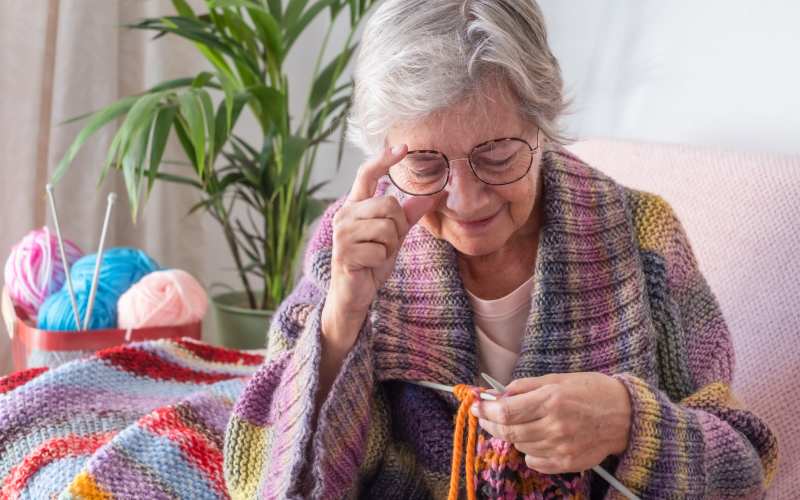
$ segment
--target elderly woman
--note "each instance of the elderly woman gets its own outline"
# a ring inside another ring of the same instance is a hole
[[[350,193],[327,211],[307,251],[304,279],[280,309],[270,331],[270,355],[237,404],[225,438],[226,484],[234,497],[399,498],[455,498],[460,471],[450,466],[457,401],[452,395],[416,385],[414,381],[478,385],[483,371],[509,386],[497,400],[477,402],[472,408],[480,427],[468,494],[486,498],[594,498],[617,493],[590,470],[599,463],[642,499],[762,496],[776,465],[776,441],[761,419],[737,405],[730,391],[733,355],[730,337],[714,296],[700,272],[683,228],[668,204],[656,195],[626,188],[564,150],[557,122],[565,107],[559,65],[549,49],[541,12],[532,0],[385,0],[365,28],[356,70],[350,138],[372,157],[360,167]]]

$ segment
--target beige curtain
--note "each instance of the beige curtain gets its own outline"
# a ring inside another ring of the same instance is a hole
[[[157,82],[186,75],[205,65],[187,43],[167,37],[152,42],[150,34],[129,30],[121,26],[141,18],[174,12],[168,0],[5,0],[0,7],[0,229],[0,261],[4,264],[11,246],[31,229],[52,223],[44,194],[48,179],[82,124],[59,125],[66,119],[98,109],[120,97],[141,91]],[[194,191],[175,185],[157,186],[141,219],[133,226],[120,177],[113,175],[98,189],[98,172],[114,130],[108,128],[87,144],[70,172],[55,188],[62,232],[89,253],[96,251],[108,191],[117,191],[119,198],[110,228],[106,247],[132,245],[144,249],[165,267],[178,267],[189,271],[205,284],[222,281],[236,284],[230,257],[214,221],[204,216],[185,216],[189,207],[200,198]],[[8,337],[0,334],[0,374],[11,369]],[[180,158],[180,151],[172,145],[165,157]],[[207,320],[206,340],[215,340]]]

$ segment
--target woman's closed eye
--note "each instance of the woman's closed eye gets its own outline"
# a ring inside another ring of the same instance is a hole
[[[405,162],[406,168],[410,174],[417,178],[439,178],[442,174],[443,166],[441,160],[412,160]]]
[[[477,166],[482,167],[492,167],[494,168],[508,166],[512,161],[515,155],[511,155],[506,157],[498,159],[489,157],[480,157],[475,160]]]

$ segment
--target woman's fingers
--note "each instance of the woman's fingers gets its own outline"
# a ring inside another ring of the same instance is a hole
[[[407,146],[404,144],[390,148],[384,148],[382,154],[375,158],[369,160],[362,165],[358,171],[354,182],[347,199],[348,203],[358,202],[374,197],[378,182],[384,175],[388,174],[390,167],[402,160],[407,152]]]
[[[394,222],[399,239],[404,238],[410,227],[400,203],[392,196],[385,196],[374,198],[352,205],[352,214],[353,218],[359,220],[384,219],[388,219]]]
[[[545,417],[544,403],[552,396],[552,386],[547,385],[531,391],[509,396],[505,396],[493,401],[481,401],[473,405],[479,418],[508,426],[508,425],[525,423]]]
[[[348,260],[358,267],[365,268],[374,268],[378,267],[385,262],[388,257],[386,246],[380,243],[370,242],[364,242],[355,245],[349,249],[349,253]]]
[[[506,425],[494,422],[490,420],[480,419],[479,422],[480,427],[490,434],[495,437],[514,444],[521,443],[540,443],[550,439],[550,426],[551,424],[547,418],[541,418],[536,420],[523,423]]]
[[[359,221],[359,226],[358,233],[353,235],[356,243],[372,242],[381,244],[386,247],[386,253],[387,257],[393,255],[399,248],[401,236],[397,233],[395,221],[387,218],[379,218],[369,220]]]
[[[533,391],[546,385],[558,383],[561,379],[561,374],[548,374],[537,377],[528,377],[514,380],[506,386],[506,394],[511,395]]]

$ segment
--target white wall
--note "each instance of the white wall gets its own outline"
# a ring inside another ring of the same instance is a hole
[[[562,65],[570,95],[574,97],[574,114],[566,120],[569,130],[579,137],[608,137],[721,146],[732,149],[800,154],[800,3],[795,0],[694,0],[540,0],[549,26],[552,46]]]

